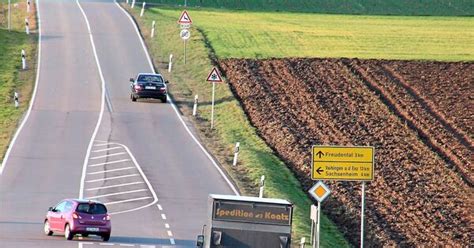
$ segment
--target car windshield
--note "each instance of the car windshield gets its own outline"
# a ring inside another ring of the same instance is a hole
[[[163,80],[161,76],[155,75],[140,75],[137,81],[142,82],[146,82],[159,83],[163,83]]]
[[[107,212],[107,211],[106,207],[102,204],[98,204],[94,203],[95,204],[84,203],[80,203],[77,208],[76,211],[81,213],[94,214],[106,214]]]

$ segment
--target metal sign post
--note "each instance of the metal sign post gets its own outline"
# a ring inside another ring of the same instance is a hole
[[[317,210],[316,231],[316,236],[313,240],[316,242],[313,242],[313,248],[319,248],[320,246],[320,224],[321,206],[321,202],[325,200],[329,195],[331,191],[330,190],[322,181],[318,181],[309,191],[310,195],[315,199],[318,201]],[[314,219],[313,215],[312,218],[310,219]]]
[[[212,94],[212,99],[211,118],[211,129],[213,128],[214,124],[214,114],[215,96],[215,83],[218,82],[216,83],[222,82],[222,79],[219,72],[218,72],[217,68],[214,67],[208,76],[206,81],[211,82],[213,83]]]
[[[374,147],[368,146],[356,146],[352,147],[348,146],[324,146],[316,145],[312,147],[312,161],[311,178],[314,180],[327,180],[350,181],[362,181],[361,206],[361,219],[360,242],[360,247],[364,247],[364,220],[365,198],[365,181],[372,181],[374,178],[375,151]]]
[[[365,181],[363,181],[362,184],[362,188],[361,205],[361,234],[360,239],[361,239],[360,243],[360,247],[363,248],[364,236],[364,217],[365,199]]]
[[[189,30],[187,29],[182,29],[180,33],[180,37],[183,39],[184,45],[184,64],[186,64],[186,43],[188,39],[189,39],[191,34]]]
[[[183,40],[184,46],[184,64],[186,64],[186,42],[190,37],[190,31],[187,29],[189,29],[192,23],[192,21],[187,11],[185,9],[181,14],[179,19],[178,20],[178,24],[180,24],[181,29],[180,36]]]

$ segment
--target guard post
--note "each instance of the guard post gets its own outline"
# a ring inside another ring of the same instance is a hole
[[[293,208],[293,204],[285,200],[281,199],[263,198],[242,196],[226,195],[216,195],[210,194],[208,200],[208,205],[209,209],[208,222],[204,228],[204,235],[198,235],[198,246],[207,248],[222,247],[276,247],[289,248],[291,241],[291,229]]]

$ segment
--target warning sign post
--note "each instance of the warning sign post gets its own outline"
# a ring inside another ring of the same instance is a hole
[[[211,118],[211,129],[213,128],[214,124],[214,116],[215,90],[215,83],[219,83],[222,82],[222,78],[219,72],[216,67],[213,67],[206,80],[206,81],[211,82],[212,82],[213,87],[212,88],[212,99]]]

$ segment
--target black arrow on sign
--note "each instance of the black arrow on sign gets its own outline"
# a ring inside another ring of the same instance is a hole
[[[319,152],[315,154],[319,156],[320,159],[324,154],[322,151],[317,151]]]
[[[318,169],[316,171],[320,176],[321,174],[324,170],[321,169],[321,167],[318,167]]]

